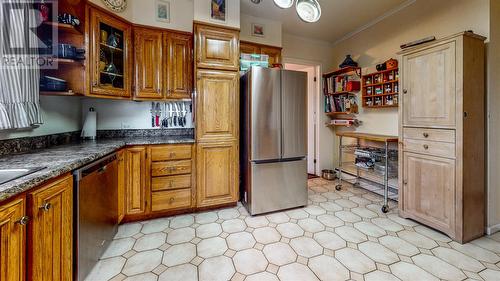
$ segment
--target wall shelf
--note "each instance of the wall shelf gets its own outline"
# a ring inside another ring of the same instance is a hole
[[[391,108],[398,107],[399,101],[399,68],[393,68],[391,69],[385,70],[367,74],[362,76],[362,106],[366,108]]]

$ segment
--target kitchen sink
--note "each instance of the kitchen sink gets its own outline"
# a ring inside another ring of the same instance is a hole
[[[33,167],[29,168],[20,168],[4,169],[0,169],[0,185],[16,179],[44,169],[46,167]]]

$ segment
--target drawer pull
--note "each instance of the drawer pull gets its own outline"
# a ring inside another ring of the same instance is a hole
[[[171,204],[175,201],[174,197],[171,197],[169,200],[170,204]]]
[[[23,226],[24,226],[29,222],[30,218],[28,216],[24,216],[15,223],[18,223]]]
[[[172,152],[170,154],[170,158],[174,158],[176,155],[176,153]]]
[[[429,147],[426,143],[424,146],[423,144],[423,148],[427,150],[428,148],[429,150]]]
[[[172,188],[173,186],[173,181],[170,181],[169,183],[169,187]]]
[[[430,137],[429,136],[429,134],[427,133],[423,133],[423,136],[426,138]]]
[[[46,211],[46,212],[50,210],[52,206],[51,203],[45,202],[47,203],[45,203],[41,206],[39,208],[40,210],[45,211]]]

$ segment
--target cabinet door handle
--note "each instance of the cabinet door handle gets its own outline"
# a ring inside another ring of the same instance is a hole
[[[172,196],[169,200],[170,203],[173,203],[175,200]]]
[[[407,180],[404,180],[403,183],[405,185],[409,184],[408,183]]]
[[[423,144],[423,148],[427,150],[429,147],[426,143],[424,146]]]
[[[423,133],[423,136],[426,138],[430,137],[429,136],[429,134],[427,133]]]
[[[406,94],[407,94],[408,90],[407,92],[407,89],[403,89],[403,93]]]
[[[23,226],[24,226],[29,222],[30,218],[28,216],[24,216],[15,223],[17,223]]]
[[[52,205],[51,203],[47,202],[45,203],[41,206],[39,208],[40,210],[45,211],[49,211],[51,209]]]

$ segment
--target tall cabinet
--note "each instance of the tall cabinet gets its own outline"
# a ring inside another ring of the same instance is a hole
[[[207,207],[218,206],[236,203],[238,199],[238,169],[239,164],[238,151],[239,121],[238,115],[239,103],[239,31],[230,29],[200,24],[195,24],[196,75],[196,131],[197,151],[196,156],[197,174],[196,178],[197,190],[197,207]]]
[[[464,32],[401,52],[402,68],[401,72],[403,95],[399,111],[400,119],[400,198],[399,202],[400,214],[404,217],[413,219],[445,233],[458,242],[464,243],[483,235],[485,223],[485,170],[484,145],[485,123],[484,105],[485,101],[484,78],[484,37],[468,32]]]

